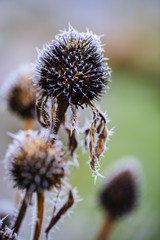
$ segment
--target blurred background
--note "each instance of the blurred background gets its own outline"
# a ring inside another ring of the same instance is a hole
[[[8,75],[23,63],[35,62],[37,55],[35,47],[42,49],[43,44],[50,42],[61,29],[67,28],[69,23],[79,31],[86,31],[87,28],[97,34],[104,34],[102,41],[105,45],[105,56],[110,58],[109,65],[112,69],[112,81],[109,89],[98,104],[111,120],[108,127],[115,127],[114,133],[107,145],[109,149],[101,160],[101,174],[105,172],[107,168],[119,158],[128,155],[136,156],[140,161],[143,172],[142,190],[138,208],[132,215],[119,221],[113,230],[110,240],[122,239],[127,240],[159,240],[160,232],[160,118],[160,0],[136,0],[132,1],[122,0],[117,1],[113,0],[84,0],[78,1],[74,0],[22,0],[0,0],[0,85],[4,82]],[[103,213],[97,203],[97,194],[104,179],[98,179],[95,186],[89,167],[86,163],[90,157],[88,152],[82,156],[82,150],[78,149],[78,156],[80,167],[72,170],[71,183],[73,187],[77,186],[79,194],[83,200],[78,204],[70,218],[66,218],[63,224],[60,224],[60,231],[55,231],[53,235],[57,240],[64,239],[76,239],[93,240],[100,225]],[[17,132],[23,125],[21,120],[2,106],[0,112],[0,160],[2,163],[8,144],[12,141],[7,132]],[[0,164],[0,201],[5,203],[9,200],[14,201],[14,191],[5,178],[3,164]],[[28,239],[28,224],[22,233],[22,239]],[[83,126],[83,119],[79,119]],[[0,209],[4,205],[0,203]]]

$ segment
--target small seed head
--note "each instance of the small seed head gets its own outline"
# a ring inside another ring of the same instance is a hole
[[[9,147],[6,157],[7,158],[9,171],[14,182],[14,185],[31,192],[42,192],[49,189],[54,186],[58,188],[61,186],[61,181],[65,174],[65,164],[63,154],[58,141],[53,145],[50,144],[44,136],[36,131],[29,130],[25,132],[21,131],[16,135],[14,141]]]
[[[35,114],[35,90],[33,86],[32,79],[31,79],[33,75],[33,69],[29,66],[24,65],[19,68],[15,73],[13,73],[8,81],[7,86],[8,84],[8,90],[6,87],[7,100],[9,109],[13,112],[18,114],[20,117],[25,118],[34,118]]]
[[[70,25],[68,31],[62,31],[60,34],[56,35],[55,40],[54,40],[43,48],[43,49],[39,54],[35,67],[35,71],[34,82],[38,90],[44,95],[49,95],[55,97],[60,101],[66,101],[73,104],[77,106],[80,105],[89,103],[93,100],[98,98],[104,90],[105,84],[109,81],[110,73],[110,69],[105,61],[102,53],[103,51],[100,39],[100,37],[88,31],[85,33],[80,33],[73,28]]]
[[[126,168],[126,166],[123,170],[123,167],[118,173],[111,177],[111,179],[104,186],[100,194],[100,201],[101,205],[108,213],[111,217],[116,218],[120,217],[126,214],[131,212],[135,207],[137,202],[138,190],[138,186],[136,177],[135,172],[130,168]]]

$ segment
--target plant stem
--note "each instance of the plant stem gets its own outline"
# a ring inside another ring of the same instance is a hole
[[[110,234],[113,227],[116,221],[117,220],[109,216],[108,217],[106,216],[102,222],[102,224],[101,224],[99,232],[97,236],[96,240],[105,240],[109,239]]]
[[[73,194],[71,190],[69,190],[68,200],[67,201],[57,213],[54,217],[54,213],[53,211],[53,216],[48,226],[45,231],[46,235],[46,239],[48,239],[48,234],[51,229],[59,220],[62,216],[63,215],[67,212],[70,207],[74,204],[74,199]]]
[[[25,119],[24,120],[24,125],[23,129],[26,130],[33,129],[34,127],[34,120],[31,118],[27,118]]]
[[[39,239],[42,227],[43,218],[44,212],[44,204],[45,200],[44,193],[37,193],[37,218],[35,228],[33,240],[37,240]]]
[[[27,192],[26,192],[21,205],[19,212],[15,221],[12,228],[13,228],[15,233],[18,233],[19,230],[21,225],[27,209],[28,203],[31,197],[31,193]]]
[[[61,124],[63,123],[64,119],[65,113],[69,105],[68,103],[64,101],[65,102],[62,102],[58,101],[58,106],[56,112],[56,120],[53,131],[54,134],[57,134]]]

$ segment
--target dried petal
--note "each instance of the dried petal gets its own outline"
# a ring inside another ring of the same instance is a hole
[[[78,145],[78,143],[76,139],[76,130],[74,129],[71,134],[71,130],[67,128],[65,128],[65,129],[68,134],[69,140],[68,144],[68,148],[70,152],[70,155],[73,156],[73,154]]]
[[[97,117],[97,116],[96,112],[93,112],[94,116],[93,117],[93,121],[91,125],[90,132],[90,145],[89,143],[90,151],[90,155],[91,159],[90,164],[91,169],[95,172],[96,171],[95,166],[96,159],[95,158],[95,149],[96,133]]]
[[[51,229],[59,220],[62,216],[63,215],[67,212],[70,207],[74,204],[74,199],[73,194],[71,190],[69,190],[68,200],[67,201],[57,213],[55,216],[53,216],[48,226],[45,231],[46,235],[47,238],[48,236],[48,234]]]
[[[99,160],[100,155],[101,155],[104,150],[105,144],[108,134],[107,128],[104,126],[102,133],[100,133],[100,135],[98,137],[97,144],[95,150],[95,154],[97,159]]]

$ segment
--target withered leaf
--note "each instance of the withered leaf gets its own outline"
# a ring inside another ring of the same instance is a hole
[[[68,144],[68,148],[70,152],[70,155],[73,156],[73,154],[78,145],[78,143],[76,139],[76,130],[74,129],[71,134],[71,130],[67,128],[65,128],[65,129],[68,134],[69,141]]]
[[[95,156],[95,149],[96,133],[97,117],[96,113],[94,111],[93,113],[94,115],[92,125],[91,123],[90,132],[90,142],[89,146],[90,150],[90,158],[91,156],[90,166],[93,171],[95,171],[95,159],[96,161]]]
[[[104,126],[103,130],[98,137],[97,144],[95,150],[95,155],[99,161],[100,154],[101,155],[104,150],[105,144],[108,134],[108,132],[106,126]]]

